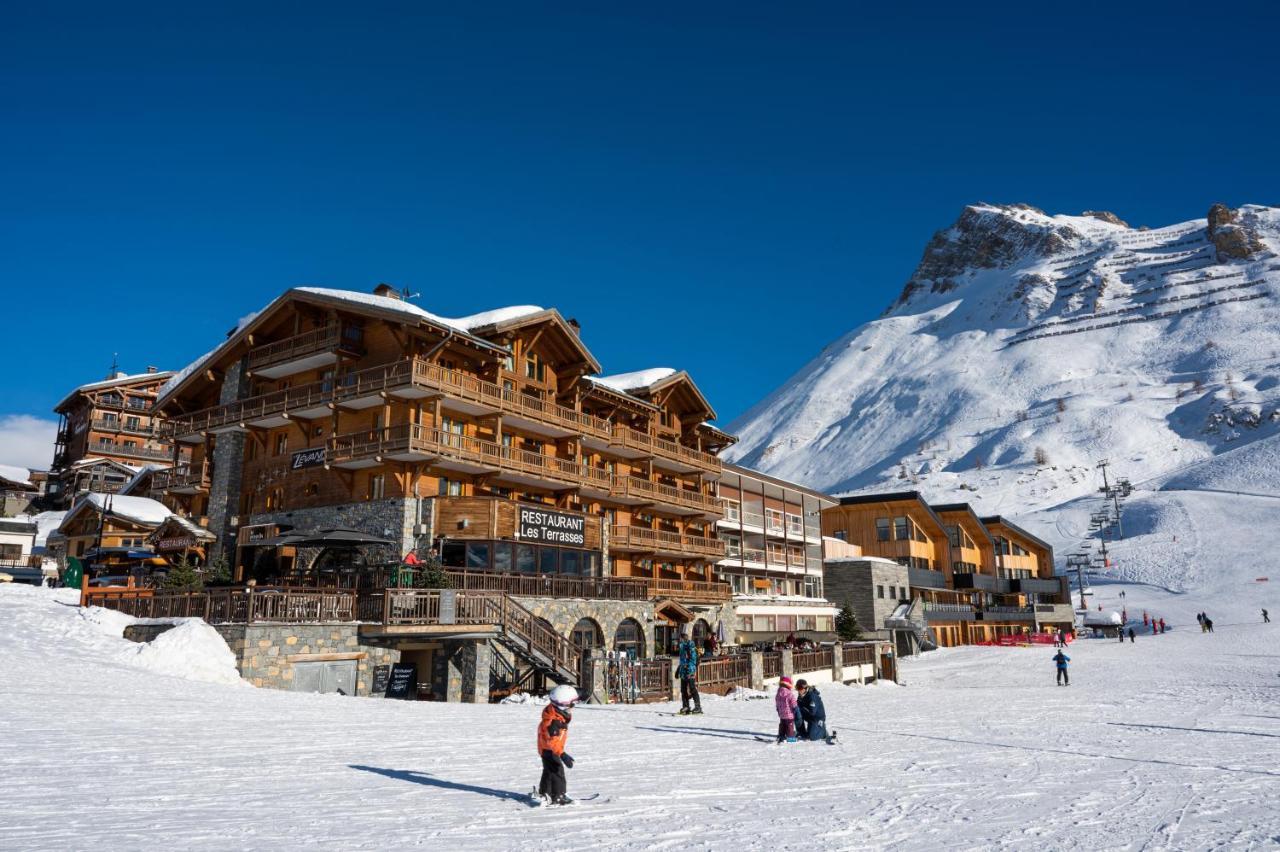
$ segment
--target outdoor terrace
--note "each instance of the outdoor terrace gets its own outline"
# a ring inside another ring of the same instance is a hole
[[[722,558],[725,553],[725,543],[718,539],[699,536],[694,536],[640,527],[622,526],[610,526],[610,548],[614,549],[682,555],[687,554],[695,554],[717,559]]]

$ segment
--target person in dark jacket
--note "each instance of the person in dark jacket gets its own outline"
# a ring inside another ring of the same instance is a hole
[[[677,672],[681,687],[682,708],[679,712],[684,715],[695,714],[702,714],[699,692],[697,686],[698,660],[698,651],[692,639],[686,634],[680,641],[678,650],[679,660]],[[689,707],[692,700],[693,708]]]
[[[1131,626],[1128,630],[1128,634],[1130,642],[1133,643],[1135,642],[1135,631]]]
[[[798,697],[797,739],[814,741],[827,739],[826,718],[824,705],[818,690],[802,679],[796,682]]]
[[[1063,651],[1059,650],[1053,657],[1057,671],[1057,685],[1069,685],[1068,664],[1070,659]]]

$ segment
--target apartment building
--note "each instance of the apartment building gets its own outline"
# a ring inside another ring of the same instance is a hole
[[[892,560],[907,567],[908,588],[890,583],[904,606],[902,617],[923,623],[938,646],[994,641],[1000,637],[1044,630],[1071,629],[1074,619],[1063,578],[1054,576],[1052,547],[1004,517],[979,518],[968,504],[928,504],[917,491],[840,498],[839,504],[823,511],[823,532],[859,546],[865,555]]]
[[[59,419],[55,450],[48,487],[49,500],[59,508],[68,508],[79,495],[90,492],[114,493],[146,465],[171,465],[174,461],[175,446],[161,435],[155,405],[158,390],[174,373],[148,367],[144,373],[130,375],[115,371],[106,379],[77,387],[54,407]]]
[[[743,643],[775,641],[793,635],[825,640],[833,637],[835,609],[824,597],[821,512],[837,503],[828,495],[739,466],[726,463],[720,479],[720,498],[724,516],[717,521],[718,534],[725,547],[724,557],[716,563],[716,575],[733,589],[736,614],[736,642]]]
[[[666,368],[603,376],[576,323],[555,310],[523,305],[452,320],[431,314],[382,284],[372,294],[320,288],[289,289],[161,389],[158,407],[166,416],[166,434],[188,453],[186,462],[154,475],[152,488],[177,510],[206,524],[243,578],[280,571],[277,552],[258,543],[283,530],[349,526],[391,541],[381,558],[435,549],[450,570],[500,575],[642,578],[655,598],[692,603],[728,603],[728,588],[715,581],[712,568],[726,551],[714,528],[722,513],[715,489],[723,467],[715,454],[732,439],[705,423],[716,415],[688,373]]]

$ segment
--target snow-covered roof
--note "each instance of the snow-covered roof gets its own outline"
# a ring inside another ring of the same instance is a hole
[[[658,367],[612,375],[591,377],[591,381],[617,391],[626,392],[649,387],[676,374],[677,370],[667,367]]]
[[[64,511],[51,511],[41,512],[34,515],[22,515],[16,516],[36,524],[37,530],[34,546],[37,550],[44,547],[50,534],[57,530],[68,513]]]
[[[541,307],[529,305],[503,307],[459,318],[448,318],[434,314],[410,302],[395,298],[357,291],[318,287],[297,287],[290,290],[275,299],[261,310],[249,314],[239,320],[236,327],[222,343],[193,361],[175,374],[160,388],[158,402],[162,404],[166,397],[225,348],[233,343],[238,334],[260,316],[269,314],[274,307],[294,293],[302,293],[402,315],[408,319],[423,320],[462,333],[477,343],[495,349],[506,350],[502,346],[473,335],[471,330],[545,311]]]
[[[92,492],[81,497],[64,519],[64,523],[86,506],[92,506],[100,511],[108,510],[110,516],[145,526],[157,526],[173,514],[167,507],[157,501],[148,498],[116,495],[109,495]]]
[[[113,378],[81,385],[71,391],[54,407],[55,411],[66,405],[79,393],[89,392],[117,386],[128,385],[143,380],[156,380],[165,379],[173,375],[172,371],[161,371],[157,372],[145,372],[141,374],[125,374],[118,371]]]
[[[167,520],[167,522],[175,523],[191,534],[195,538],[199,540],[212,541],[217,537],[207,529],[198,525],[189,519],[173,513]]]
[[[35,487],[30,480],[30,470],[26,468],[8,465],[4,464],[0,464],[0,479],[24,487]]]
[[[121,489],[118,493],[122,495],[130,495],[140,482],[148,475],[156,471],[169,469],[171,465],[163,464],[148,463],[143,465]]]

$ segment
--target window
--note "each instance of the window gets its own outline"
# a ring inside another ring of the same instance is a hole
[[[368,500],[380,500],[385,498],[385,476],[382,474],[374,474],[369,477]]]
[[[466,563],[466,547],[464,542],[450,541],[445,541],[441,548],[441,561],[443,566],[457,568],[465,567]]]
[[[493,551],[493,569],[498,572],[509,573],[513,570],[513,546],[511,542],[494,542]]]
[[[476,570],[486,570],[489,568],[490,546],[489,542],[468,542],[466,545],[466,568]]]
[[[544,574],[553,574],[558,573],[559,550],[554,547],[541,547],[538,553],[538,572]]]
[[[876,595],[878,599],[884,599],[885,595],[885,589],[883,585],[876,585]]]
[[[288,447],[288,437],[287,433],[280,433],[275,436],[274,449],[273,455],[279,456],[285,453]]]
[[[126,418],[126,428],[137,431],[141,426],[141,422],[139,417],[131,415]],[[114,415],[111,415],[111,419],[114,419]]]
[[[529,354],[525,360],[525,374],[526,378],[536,381],[541,382],[545,381],[545,365],[540,356],[536,354]]]
[[[628,618],[620,622],[615,632],[614,643],[614,649],[622,652],[633,658],[643,658],[645,653],[644,635],[639,623],[633,619]]]
[[[780,533],[784,530],[783,512],[775,509],[766,509],[765,512],[768,528],[770,532]]]
[[[877,518],[875,522],[877,541],[890,541],[890,520],[887,518]]]
[[[725,500],[724,507],[727,520],[737,522],[740,518],[740,505],[737,501]]]
[[[516,569],[519,573],[530,574],[536,573],[537,569],[536,553],[536,549],[533,545],[519,544],[516,548]]]
[[[847,530],[841,529],[833,531],[833,537],[841,541],[848,541],[847,535],[848,537]]]
[[[788,535],[802,536],[803,532],[802,518],[798,515],[789,513],[786,516],[787,529]]]
[[[817,577],[806,577],[804,580],[804,596],[810,598],[822,598],[822,579]]]
[[[503,357],[502,368],[508,372],[514,372],[514,355],[509,353]],[[508,382],[504,382],[504,384],[509,384]]]
[[[961,537],[959,527],[956,525],[946,525],[945,527],[950,543],[954,547],[961,547]]]
[[[313,482],[306,485],[304,489],[304,495],[310,497],[317,496],[319,491],[318,484]]]
[[[908,540],[910,536],[909,525],[909,519],[905,516],[898,516],[893,519],[894,531],[894,538],[897,540]]]
[[[438,494],[441,496],[462,496],[462,482],[457,480],[451,480],[440,476],[439,481]]]
[[[583,552],[575,550],[563,549],[560,555],[560,573],[570,575],[579,575],[583,573]]]

